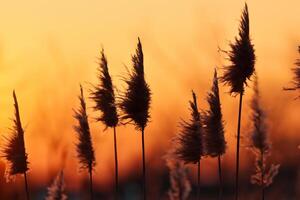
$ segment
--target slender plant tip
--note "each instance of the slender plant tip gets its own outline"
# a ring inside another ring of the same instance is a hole
[[[203,128],[201,120],[201,117],[198,109],[197,102],[196,93],[192,92],[193,99],[194,100],[189,102],[191,111],[191,119],[188,121],[184,121],[184,120],[180,123],[181,129],[180,133],[176,136],[175,140],[177,144],[176,145],[175,149],[176,147],[175,153],[179,159],[185,162],[186,163],[192,163],[196,164],[201,158],[204,154],[202,142],[203,132]]]
[[[127,90],[121,97],[120,108],[122,109],[123,113],[122,119],[126,122],[133,122],[137,128],[141,130],[146,127],[149,120],[150,116],[149,110],[151,101],[151,93],[149,85],[146,83],[144,75],[144,60],[142,46],[139,38],[135,55],[132,56],[133,70],[129,75],[129,79],[125,81],[127,85]]]
[[[254,46],[251,42],[249,31],[249,16],[247,4],[246,3],[243,11],[240,23],[239,32],[239,36],[235,38],[235,42],[230,44],[231,50],[228,52],[229,60],[231,64],[225,67],[225,70],[223,75],[220,80],[226,85],[230,86],[230,93],[236,94],[238,93],[242,94],[244,91],[244,85],[247,85],[247,80],[251,80],[250,79],[255,70],[254,66],[255,64],[255,53]]]
[[[226,150],[226,143],[224,135],[224,123],[222,117],[221,105],[220,101],[219,92],[218,81],[217,72],[215,69],[212,88],[207,97],[207,101],[209,105],[209,109],[204,115],[204,125],[205,133],[204,138],[205,154],[213,157],[220,156],[224,154]]]
[[[20,116],[18,103],[15,91],[13,91],[13,95],[15,112],[15,117],[13,121],[14,123],[12,130],[11,136],[8,137],[6,145],[2,150],[3,157],[6,159],[8,165],[6,169],[5,174],[7,181],[11,180],[12,176],[19,174],[23,174],[30,169],[28,167],[27,154],[25,149],[24,136],[24,131],[22,127]]]
[[[76,145],[77,156],[81,165],[81,168],[86,169],[90,172],[92,171],[94,166],[95,166],[95,158],[94,151],[92,143],[90,131],[86,109],[86,105],[84,97],[83,92],[82,86],[80,84],[80,94],[79,98],[80,104],[80,108],[74,111],[75,112],[74,117],[77,121],[78,125],[74,126],[74,130],[76,131],[78,139],[78,141]]]
[[[99,73],[98,77],[99,81],[98,85],[94,86],[90,97],[95,103],[94,109],[95,111],[99,111],[101,112],[101,116],[97,118],[97,120],[103,122],[106,126],[107,127],[113,127],[117,126],[118,122],[118,116],[115,98],[115,95],[111,77],[109,73],[107,59],[104,53],[104,49],[102,49],[101,54],[98,71]]]
[[[47,200],[67,200],[67,196],[65,192],[65,187],[63,171],[59,172],[52,184],[48,189],[48,193],[46,199]]]

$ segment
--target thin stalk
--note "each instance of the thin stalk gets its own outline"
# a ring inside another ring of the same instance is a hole
[[[143,168],[143,199],[146,200],[146,171],[145,158],[145,154],[144,139],[144,128],[142,128],[142,152]]]
[[[261,162],[262,160],[261,165],[261,180],[262,194],[262,200],[266,199],[264,197],[265,190],[264,185],[264,169],[263,164],[264,160],[263,162],[264,156],[264,154],[262,150],[261,153]]]
[[[219,154],[218,159],[218,166],[219,180],[219,200],[223,199],[222,198],[223,192],[223,187],[222,174],[221,161],[221,157]]]
[[[92,169],[90,169],[89,172],[90,186],[90,199],[93,200],[93,195],[94,197],[93,192],[93,182],[92,173]]]
[[[236,172],[235,189],[235,200],[238,200],[239,190],[239,155],[240,139],[240,133],[241,121],[242,109],[242,105],[243,93],[240,93],[239,108],[238,120],[237,133],[237,138],[236,155]]]
[[[198,168],[197,173],[198,175],[197,180],[198,184],[197,189],[197,199],[200,200],[200,159],[197,164],[198,164]]]
[[[116,130],[116,127],[112,128],[114,129],[114,145],[115,161],[115,199],[118,199],[119,192],[119,188],[117,187],[119,186],[118,179],[119,181],[118,176],[118,163],[117,148]]]
[[[26,172],[24,172],[24,180],[25,184],[26,198],[28,200],[30,200],[29,193],[28,185]]]

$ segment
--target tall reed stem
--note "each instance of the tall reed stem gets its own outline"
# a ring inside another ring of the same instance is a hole
[[[264,169],[263,165],[264,161],[263,162],[264,156],[264,154],[262,150],[261,153],[261,161],[262,159],[261,166],[262,164],[261,169],[262,167],[261,172],[261,180],[262,194],[262,200],[266,199],[264,197],[265,190],[264,185]]]
[[[30,200],[29,194],[29,190],[28,187],[29,189],[28,184],[26,172],[24,172],[24,180],[25,184],[26,198],[28,200]]]
[[[112,128],[114,129],[114,145],[115,161],[115,198],[116,200],[118,199],[119,191],[119,183],[118,179],[119,181],[118,174],[118,163],[117,148],[117,144],[116,131],[116,127]]]
[[[219,180],[219,200],[223,199],[222,198],[223,192],[223,186],[222,175],[221,160],[221,155],[219,155],[218,158],[218,166]]]
[[[93,190],[93,182],[92,173],[92,169],[90,169],[89,172],[90,186],[90,199],[93,200],[93,195],[94,197]]]
[[[198,184],[197,189],[197,199],[200,200],[200,159],[197,164],[198,166],[197,174],[198,174],[197,180]]]
[[[144,128],[142,128],[142,152],[143,168],[143,199],[146,200],[146,171],[145,158],[145,154],[144,139]]]
[[[238,119],[237,134],[237,138],[236,155],[236,172],[235,189],[235,200],[238,200],[239,190],[239,155],[240,139],[240,133],[241,121],[242,109],[242,105],[243,93],[240,93],[239,108]]]

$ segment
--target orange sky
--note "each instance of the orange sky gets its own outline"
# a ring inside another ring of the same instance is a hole
[[[164,0],[98,1],[69,0],[59,1],[38,0],[17,1],[13,0],[2,2],[0,10],[0,133],[5,136],[10,126],[13,113],[12,90],[16,89],[19,100],[23,124],[26,131],[26,143],[32,178],[38,173],[46,174],[48,169],[59,169],[63,152],[67,152],[66,166],[70,174],[77,172],[77,162],[74,148],[75,134],[72,128],[74,124],[72,109],[78,106],[77,96],[81,82],[85,89],[89,89],[89,83],[96,83],[96,63],[101,45],[105,48],[111,72],[116,86],[122,91],[124,85],[120,78],[126,75],[125,65],[131,67],[130,55],[134,52],[138,36],[141,37],[144,49],[146,77],[153,91],[152,121],[146,131],[146,150],[149,157],[153,155],[156,162],[168,147],[168,140],[178,130],[177,121],[188,116],[187,102],[190,98],[190,92],[193,88],[198,95],[200,107],[207,108],[204,99],[207,91],[210,87],[214,66],[221,66],[226,63],[225,55],[217,52],[218,46],[226,50],[229,42],[237,33],[240,16],[244,2],[231,0],[223,1],[214,0],[208,1],[199,0],[183,1],[178,0],[168,1]],[[257,54],[257,68],[264,104],[270,116],[270,130],[276,130],[276,137],[297,137],[296,133],[300,128],[298,115],[300,107],[299,102],[293,101],[295,93],[282,92],[282,87],[287,85],[291,79],[290,69],[297,57],[296,47],[300,44],[300,0],[280,1],[249,1],[248,4],[250,12],[251,34]],[[96,180],[113,180],[113,151],[111,131],[103,132],[104,127],[91,120],[92,132],[96,149],[97,161],[96,173],[101,174]],[[119,143],[121,174],[126,174],[140,157],[140,138],[133,127],[120,128],[118,137]],[[226,92],[229,88],[220,88],[226,126],[226,137],[229,142],[229,152],[228,157],[232,156],[236,123],[237,99],[229,96]],[[247,119],[248,103],[250,91],[246,91],[244,119]],[[90,110],[90,117],[97,115]],[[242,125],[247,130],[247,122]],[[52,145],[58,142],[59,148]],[[90,101],[87,106],[92,106]]]

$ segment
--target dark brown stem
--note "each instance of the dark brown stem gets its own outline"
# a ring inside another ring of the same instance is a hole
[[[142,154],[143,170],[143,199],[146,200],[146,172],[145,157],[145,152],[144,137],[144,128],[142,128]]]
[[[119,192],[119,188],[117,187],[119,186],[118,179],[119,181],[118,176],[118,163],[117,148],[117,144],[116,131],[116,127],[112,128],[114,129],[114,145],[115,161],[115,199],[118,199]]]
[[[237,134],[237,138],[236,155],[236,172],[235,189],[235,200],[238,200],[239,190],[239,155],[240,139],[240,131],[241,123],[242,107],[242,103],[243,93],[240,93],[239,108],[238,119]]]
[[[197,184],[198,182],[197,191],[197,199],[200,200],[200,159],[197,164],[198,164],[198,168],[197,173],[198,177],[197,175]]]
[[[24,180],[25,184],[26,198],[28,200],[30,200],[29,194],[29,190],[28,187],[29,189],[28,184],[26,172],[24,172]]]
[[[94,197],[93,192],[93,181],[92,174],[92,170],[90,167],[89,172],[90,186],[90,199],[93,200],[93,195]]]
[[[262,194],[262,200],[266,199],[264,197],[265,190],[264,183],[264,165],[263,167],[264,163],[264,159],[263,161],[264,157],[264,154],[262,150],[261,153],[261,180]]]
[[[220,200],[222,199],[223,189],[222,175],[221,160],[221,155],[219,155],[218,158],[218,166],[219,180],[219,200]]]

